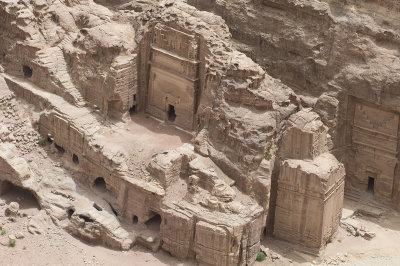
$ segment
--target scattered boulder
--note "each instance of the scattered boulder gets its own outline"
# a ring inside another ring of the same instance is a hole
[[[357,230],[358,228],[352,224],[347,222],[348,221],[341,221],[340,226],[343,228],[352,235],[355,236],[356,236],[356,232],[358,232]]]
[[[23,239],[25,237],[23,233],[21,232],[17,232],[15,235],[16,239]]]
[[[2,239],[0,242],[1,245],[4,246],[8,246],[8,239]]]
[[[362,231],[361,229],[359,233],[360,235],[360,236],[369,241],[370,240],[376,236],[376,234],[372,232],[368,231],[365,231],[363,228]]]
[[[0,140],[6,137],[10,132],[10,130],[4,125],[0,125]]]
[[[19,209],[19,204],[16,202],[11,202],[8,206],[5,211],[5,215],[8,216],[16,217],[18,213]]]
[[[279,260],[280,259],[280,255],[276,253],[272,252],[271,253],[271,257],[272,261]]]
[[[260,245],[260,250],[266,254],[266,255],[270,253],[269,250],[270,249],[264,246],[265,245]]]
[[[28,232],[34,235],[44,234],[45,232],[45,230],[48,226],[50,222],[50,219],[44,210],[41,210],[41,211],[30,219],[28,223]]]
[[[364,227],[360,226],[358,221],[354,219],[347,219],[341,221],[340,226],[343,228],[352,235],[358,237],[360,236],[367,240],[370,240],[376,236],[376,234],[372,232],[366,230]]]

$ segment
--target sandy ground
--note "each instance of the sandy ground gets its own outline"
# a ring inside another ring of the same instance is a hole
[[[129,154],[133,154],[136,161],[143,163],[147,163],[152,157],[155,154],[180,147],[182,144],[190,142],[193,136],[187,132],[172,126],[167,122],[160,121],[144,113],[136,113],[130,116],[130,121],[116,123],[109,132],[105,132],[101,136],[97,136],[99,142],[103,142],[109,144],[114,147],[118,147],[118,151],[124,151]]]

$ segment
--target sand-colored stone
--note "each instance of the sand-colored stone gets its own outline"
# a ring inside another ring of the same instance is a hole
[[[400,7],[395,0],[356,1],[322,0],[199,1],[107,1],[78,0],[70,1],[0,1],[0,193],[18,187],[32,193],[42,209],[39,214],[31,218],[28,227],[33,234],[45,234],[46,223],[53,222],[70,233],[93,243],[126,250],[137,244],[156,252],[160,247],[179,259],[196,259],[200,264],[219,265],[251,265],[255,261],[264,232],[294,244],[296,248],[318,253],[338,230],[344,194],[344,179],[348,191],[367,190],[377,198],[400,208],[400,185],[398,161],[399,103],[398,85],[400,80],[398,14]]]

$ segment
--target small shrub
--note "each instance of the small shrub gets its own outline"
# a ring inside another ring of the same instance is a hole
[[[257,255],[257,256],[256,260],[259,261],[264,261],[266,258],[266,254],[262,251],[260,251]]]
[[[266,160],[269,160],[267,161],[271,160],[271,159],[276,152],[276,149],[275,142],[273,139],[270,147],[266,152],[264,156]]]
[[[46,138],[43,136],[39,136],[38,140],[38,144],[41,146],[45,146],[46,144]]]
[[[26,250],[28,248],[25,246],[23,246],[23,250]]]
[[[8,243],[10,247],[15,247],[16,243],[16,240],[14,239],[9,239],[9,242]]]
[[[6,230],[4,229],[1,230],[1,235],[5,235],[6,234]]]
[[[355,236],[358,237],[360,236],[360,232],[358,231],[356,231]]]

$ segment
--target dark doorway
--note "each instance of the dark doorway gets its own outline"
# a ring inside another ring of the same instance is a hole
[[[29,78],[32,77],[33,72],[32,68],[28,67],[30,66],[25,66],[24,64],[23,68],[24,76],[25,78]]]
[[[371,177],[368,177],[368,186],[367,191],[370,192],[374,193],[374,190],[375,178]]]
[[[63,147],[55,143],[54,144],[54,145],[57,150],[60,154],[64,154],[65,150]]]
[[[176,118],[175,109],[174,105],[168,105],[168,120],[172,122],[174,122]]]
[[[72,160],[74,163],[74,164],[78,165],[79,163],[79,159],[77,155],[75,154],[73,154]]]
[[[133,224],[137,224],[138,222],[138,218],[135,214],[133,217]]]
[[[106,183],[104,179],[105,178],[99,177],[95,179],[94,184],[94,188],[99,192],[103,193],[107,191]]]
[[[69,209],[68,212],[68,217],[71,218],[75,211],[73,209]]]
[[[160,231],[160,227],[162,220],[161,216],[159,214],[155,213],[155,215],[145,223],[148,229],[153,231],[158,232]]]
[[[135,113],[136,111],[136,105],[133,105],[129,110],[129,111],[131,115]]]

